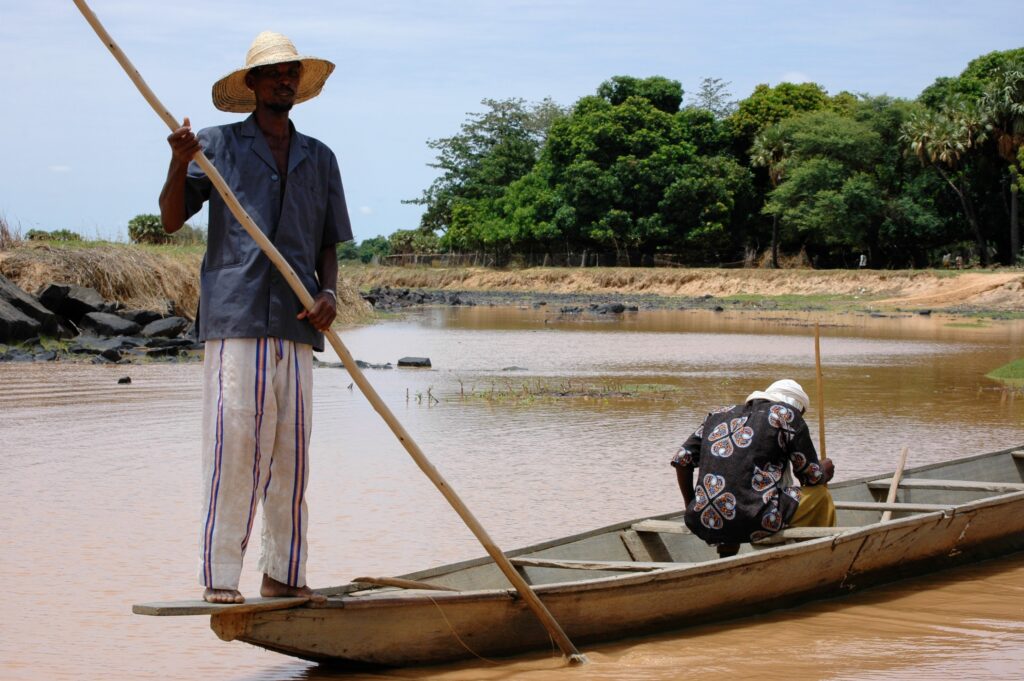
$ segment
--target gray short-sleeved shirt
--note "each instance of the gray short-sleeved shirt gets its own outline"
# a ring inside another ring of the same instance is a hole
[[[241,122],[203,129],[197,134],[205,154],[222,175],[244,208],[287,260],[312,295],[320,289],[315,273],[318,256],[323,247],[353,239],[337,159],[327,146],[292,129],[287,178],[283,200],[280,194],[281,181],[272,153],[253,115]],[[303,307],[282,276],[238,222],[203,171],[193,162],[189,167],[186,182],[186,214],[188,218],[200,210],[204,201],[210,201],[207,247],[201,270],[201,300],[197,323],[198,339],[277,337],[311,345],[317,350],[323,350],[323,336],[305,320],[295,319]]]

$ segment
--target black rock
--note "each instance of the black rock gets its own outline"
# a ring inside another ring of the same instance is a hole
[[[188,328],[190,323],[186,318],[176,316],[157,320],[146,325],[141,331],[141,335],[147,338],[161,337],[164,338],[172,338],[178,336]]]
[[[38,325],[38,331],[28,335],[35,335],[40,332],[53,336],[57,336],[61,334],[60,320],[56,314],[2,275],[0,275],[0,342],[8,342],[21,339],[5,333],[4,327],[19,332],[25,326],[21,317],[26,317],[35,321]],[[12,310],[21,313],[16,315]]]
[[[163,338],[157,337],[155,338],[151,338],[145,341],[144,346],[151,348],[168,347],[191,348],[195,345],[194,341],[184,338]]]
[[[37,336],[42,327],[40,323],[6,301],[0,298],[0,342],[5,343],[19,342],[30,337]]]
[[[104,339],[92,337],[82,337],[75,343],[68,348],[68,352],[74,354],[89,354],[98,355],[108,350],[122,350],[122,340],[115,338],[110,338]]]
[[[122,356],[119,350],[111,348],[100,353],[100,356],[112,362],[117,362],[121,360]]]
[[[141,329],[138,324],[124,319],[114,314],[103,312],[90,312],[83,316],[81,323],[82,328],[101,336],[116,336],[120,335],[131,336],[139,333]]]
[[[713,309],[714,312],[723,312],[724,310],[724,308],[722,306],[718,305],[717,307],[716,305]]]
[[[91,288],[69,285],[51,284],[43,287],[38,294],[38,298],[43,305],[58,315],[78,324],[85,315],[91,312],[99,312],[104,310],[107,304],[100,294]]]
[[[397,363],[399,367],[432,367],[431,362],[429,358],[419,357],[404,357],[399,359]]]
[[[43,350],[45,351],[34,353],[34,361],[53,361],[57,359],[58,355],[56,351],[49,350],[49,351]]]
[[[122,385],[127,384],[131,384],[132,380],[130,376],[125,376],[118,379],[117,383]]]
[[[125,309],[117,312],[118,316],[136,323],[143,327],[151,323],[164,318],[165,315],[155,311],[149,310]]]
[[[392,369],[393,367],[390,362],[383,364],[375,364],[366,362],[362,360],[356,359],[356,364],[359,368],[364,369]]]

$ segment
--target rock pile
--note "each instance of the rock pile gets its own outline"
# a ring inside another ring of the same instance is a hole
[[[435,292],[405,288],[384,287],[375,287],[362,296],[375,310],[393,310],[420,305],[431,305],[474,306],[475,302],[463,298],[463,294],[456,292]]]
[[[121,303],[106,300],[94,289],[77,286],[52,283],[44,286],[34,297],[0,274],[0,361],[50,361],[62,358],[90,360],[99,363],[125,363],[144,358],[174,358],[203,347],[194,340],[192,321],[174,314],[173,305],[169,301],[163,311],[125,309]]]

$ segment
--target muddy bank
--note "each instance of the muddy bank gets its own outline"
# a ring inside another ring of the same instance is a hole
[[[990,272],[754,270],[607,268],[581,269],[534,269],[509,272],[470,268],[450,269],[365,267],[343,269],[343,278],[364,291],[405,290],[445,294],[424,304],[450,304],[450,295],[478,304],[531,305],[544,302],[561,306],[584,306],[614,302],[636,305],[640,309],[686,308],[795,309],[937,310],[975,314],[990,312],[1008,314],[1024,310],[1024,272],[1012,270]],[[378,309],[390,309],[389,305],[369,300]]]

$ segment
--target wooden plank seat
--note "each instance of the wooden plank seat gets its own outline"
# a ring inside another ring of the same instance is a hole
[[[779,543],[789,540],[803,540],[831,536],[858,529],[860,527],[792,527],[784,529],[768,538],[754,543]],[[632,525],[633,530],[639,532],[651,532],[671,534],[690,534],[689,529],[682,523],[673,521],[655,520],[644,520]]]
[[[1018,491],[1024,491],[1024,483],[971,481],[913,478],[904,478],[899,483],[899,489],[914,489],[952,491],[974,491],[1000,493],[1006,493]],[[867,483],[870,489],[888,489],[892,481],[892,477]]]
[[[691,534],[690,530],[682,522],[661,520],[648,519],[633,524],[630,528],[637,532],[643,532],[673,534]]]
[[[845,500],[836,500],[835,505],[836,509],[854,510],[887,511],[923,513],[938,511],[952,511],[956,506],[949,504],[932,504],[895,502],[891,503],[881,502],[849,501]]]
[[[514,557],[509,560],[516,567],[536,567],[562,569],[645,572],[669,568],[689,567],[696,563],[664,562],[623,561],[600,561]]]

